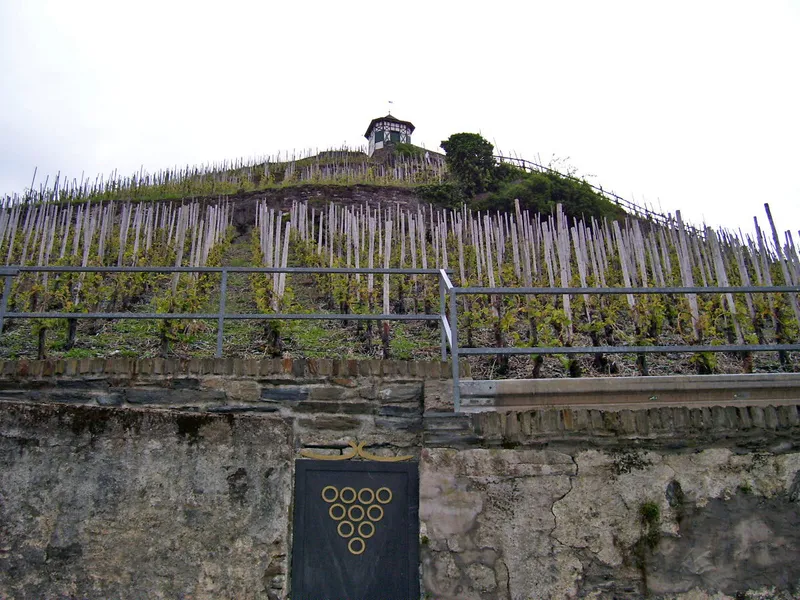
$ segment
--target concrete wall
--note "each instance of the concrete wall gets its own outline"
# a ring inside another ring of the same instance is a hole
[[[427,599],[642,598],[797,598],[800,593],[800,414],[796,405],[698,408],[673,407],[627,411],[551,409],[452,415],[448,365],[437,363],[325,361],[139,361],[93,360],[0,364],[0,598],[286,598],[291,548],[291,509],[294,461],[302,447],[335,454],[357,439],[375,454],[413,454],[420,462],[421,574]]]

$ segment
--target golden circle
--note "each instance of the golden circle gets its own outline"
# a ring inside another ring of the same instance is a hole
[[[352,521],[357,522],[362,521],[364,518],[365,512],[362,506],[356,504],[349,507],[348,512],[348,516]],[[354,515],[353,517],[353,512],[357,509],[361,513],[357,519]]]
[[[392,499],[393,495],[390,489],[386,487],[381,487],[383,488],[378,489],[375,495],[375,499],[381,504],[388,504]],[[385,492],[384,491],[388,494],[388,498],[384,500],[381,497],[381,492]]]
[[[355,555],[359,555],[363,553],[366,547],[364,540],[358,537],[355,537],[350,540],[348,544],[348,548],[351,553]],[[355,541],[361,544],[360,550],[356,551],[352,548]]]
[[[379,505],[371,505],[367,510],[367,516],[370,521],[376,522],[382,519],[384,515],[384,509]],[[371,513],[373,510],[378,510],[380,514],[376,517],[373,517]]]
[[[329,509],[329,515],[333,520],[337,521],[341,521],[346,515],[346,511],[345,507],[341,504],[332,504]],[[341,515],[337,517],[334,514],[334,510],[338,507],[341,511]]]
[[[357,496],[356,491],[351,487],[343,487],[339,494],[339,497],[342,502],[346,504],[352,504],[356,500]],[[349,500],[345,498],[345,492],[349,492],[352,496]]]
[[[338,499],[339,495],[339,490],[335,487],[331,485],[324,487],[321,494],[323,499],[326,503],[330,503],[334,502]],[[332,490],[334,495],[330,499],[326,497],[326,493],[328,490]]]
[[[373,490],[369,488],[362,488],[358,493],[358,498],[359,502],[365,505],[372,504],[375,498],[375,494]],[[370,495],[370,499],[368,500],[363,499],[362,496],[367,491]]]
[[[344,538],[348,538],[352,536],[355,531],[354,525],[348,521],[341,521],[337,527],[337,531],[340,536]],[[342,527],[345,525],[349,527],[349,533],[346,534],[342,532]]]
[[[364,521],[358,524],[358,535],[362,538],[369,539],[374,535],[375,531],[375,527],[370,521]],[[368,535],[361,529],[365,527],[363,526],[367,526],[371,529]]]

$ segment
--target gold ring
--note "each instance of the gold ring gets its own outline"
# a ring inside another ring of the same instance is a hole
[[[352,521],[357,522],[362,521],[364,518],[365,512],[362,506],[357,504],[353,504],[355,505],[350,506],[348,510],[348,516]],[[353,515],[354,509],[360,511],[360,516],[357,518]]]
[[[338,499],[339,493],[336,487],[330,485],[323,488],[321,496],[326,503],[330,503],[334,502]],[[333,490],[333,497],[329,499],[326,495],[326,491]]]
[[[358,499],[361,504],[367,505],[372,504],[375,498],[375,494],[373,490],[369,488],[362,488],[358,493]],[[370,494],[370,499],[368,500],[363,499],[361,495],[367,492]]]
[[[355,537],[350,540],[348,544],[348,548],[351,553],[355,555],[361,555],[364,551],[366,546],[364,540],[358,537]],[[354,550],[353,547],[354,542],[358,542],[360,545],[360,549],[357,551]]]
[[[371,505],[367,510],[367,516],[370,521],[376,522],[382,519],[384,515],[384,509],[379,505]],[[373,510],[378,510],[380,514],[376,517],[373,517],[371,513]]]
[[[340,536],[344,538],[348,538],[352,536],[355,531],[353,524],[348,521],[341,521],[337,527],[337,531]],[[346,534],[342,532],[342,526],[349,526],[349,533]]]
[[[329,515],[333,520],[337,521],[341,521],[346,515],[346,511],[345,507],[341,504],[332,504],[329,509]],[[334,509],[337,508],[341,509],[341,515],[338,517],[334,515]]]
[[[392,492],[388,487],[383,487],[378,489],[375,495],[376,500],[381,504],[387,504],[392,501],[393,496]],[[384,491],[388,494],[388,498],[384,500],[381,497],[381,492],[385,492]]]
[[[352,504],[356,500],[357,496],[356,491],[351,487],[345,487],[339,492],[339,497],[342,502],[346,504]],[[352,496],[349,500],[345,498],[345,492],[349,492]]]
[[[375,527],[370,521],[364,521],[358,524],[358,535],[362,538],[369,539],[374,535],[375,531]],[[363,533],[365,532],[361,529],[365,526],[369,526],[370,530],[369,534]]]

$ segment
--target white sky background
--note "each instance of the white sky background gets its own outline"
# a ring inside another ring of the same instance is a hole
[[[0,0],[0,194],[23,191],[38,165],[38,182],[59,171],[72,177],[159,168],[290,151],[365,144],[363,133],[372,118],[385,114],[391,98],[394,116],[415,123],[414,143],[434,149],[453,132],[479,132],[503,150],[530,159],[560,157],[593,182],[669,213],[680,208],[688,221],[751,231],[753,214],[764,223],[762,203],[769,202],[780,231],[800,227],[800,1],[643,1],[462,2],[245,1]]]

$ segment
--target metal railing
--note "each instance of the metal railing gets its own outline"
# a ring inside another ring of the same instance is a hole
[[[800,293],[800,286],[792,285],[788,286],[672,287],[622,288],[571,287],[567,288],[535,287],[455,287],[445,271],[440,270],[440,310],[442,314],[442,326],[451,354],[454,402],[455,411],[460,412],[460,377],[459,356],[500,355],[593,354],[597,353],[626,354],[692,352],[743,352],[766,351],[800,351],[800,344],[768,344],[678,345],[610,346],[506,347],[487,347],[459,348],[457,321],[457,298],[461,295],[572,295],[593,294],[597,295],[658,294],[758,293]],[[449,297],[449,319],[445,312],[446,296]]]
[[[499,161],[530,171],[546,172],[587,185],[600,195],[622,208],[627,212],[639,218],[650,220],[660,225],[668,226],[676,222],[671,217],[633,202],[605,189],[601,186],[597,186],[583,180],[556,170],[525,159],[514,157],[509,157],[497,155],[493,157]]]
[[[3,293],[0,299],[0,333],[5,319],[65,318],[70,319],[148,319],[179,320],[208,319],[217,321],[216,357],[222,357],[225,320],[334,320],[349,321],[353,320],[396,321],[441,321],[440,315],[415,313],[407,314],[275,313],[226,313],[226,304],[228,277],[229,273],[292,274],[395,275],[417,275],[440,276],[440,271],[435,269],[331,268],[296,267],[275,268],[237,267],[82,267],[56,266],[10,266],[0,268],[0,277],[4,278]],[[66,273],[221,273],[220,296],[217,312],[211,313],[58,312],[11,312],[7,310],[14,276],[31,272]],[[441,359],[446,360],[445,331],[441,332]]]
[[[288,320],[435,321],[439,323],[441,359],[446,362],[449,347],[451,361],[455,412],[460,412],[460,357],[480,355],[539,355],[554,354],[567,355],[604,353],[623,354],[702,352],[800,351],[800,344],[765,344],[598,346],[478,347],[462,348],[459,343],[457,298],[464,295],[608,295],[685,294],[800,293],[800,286],[662,287],[635,288],[555,287],[455,287],[450,279],[451,269],[372,269],[295,267],[279,268],[233,267],[63,267],[11,266],[0,268],[0,277],[4,278],[3,292],[0,301],[0,333],[5,319],[65,318],[70,319],[94,318],[111,319],[208,319],[217,321],[216,357],[222,357],[225,320]],[[434,275],[438,276],[440,303],[438,314],[384,314],[290,313],[226,313],[227,279],[230,273],[376,275]],[[54,312],[16,312],[7,310],[14,276],[29,272],[82,273],[221,273],[220,298],[217,313]]]

